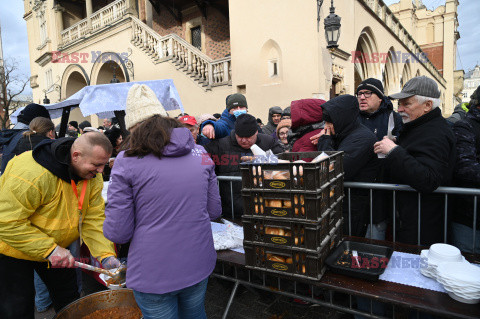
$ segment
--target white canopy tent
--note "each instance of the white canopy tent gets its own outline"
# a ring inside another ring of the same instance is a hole
[[[151,88],[167,112],[178,109],[183,113],[184,109],[177,90],[172,79],[166,79],[162,80],[140,81],[87,86],[82,89],[63,101],[57,103],[44,105],[49,112],[52,119],[62,117],[60,136],[64,135],[70,111],[74,108],[79,107],[83,116],[88,116],[95,114],[102,118],[111,118],[115,116],[119,119],[120,125],[124,130],[124,121],[123,116],[126,109],[126,102],[129,89],[135,84],[144,84]],[[20,110],[13,114],[15,121]]]

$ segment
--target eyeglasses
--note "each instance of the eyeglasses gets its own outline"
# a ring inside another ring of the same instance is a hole
[[[279,136],[287,136],[288,132],[281,132],[280,131]]]
[[[367,98],[371,97],[371,96],[373,92],[369,91],[362,91],[364,92],[359,92],[356,94],[357,98],[360,98],[363,94],[365,98]]]

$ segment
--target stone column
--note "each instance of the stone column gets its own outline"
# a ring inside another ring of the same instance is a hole
[[[149,0],[145,0],[145,20],[147,25],[151,28],[153,27],[153,16],[152,5]]]
[[[127,11],[126,9],[127,14],[130,14],[136,17],[138,17],[137,11],[136,8],[136,1],[134,0],[126,0],[126,5]]]
[[[91,17],[93,12],[92,1],[93,0],[86,0],[86,6],[87,24],[87,33],[90,33],[92,30],[92,24]]]
[[[55,22],[57,34],[57,46],[61,46],[63,44],[62,37],[62,31],[64,30],[63,19],[63,13],[65,10],[61,5],[57,4],[54,6],[55,18]]]

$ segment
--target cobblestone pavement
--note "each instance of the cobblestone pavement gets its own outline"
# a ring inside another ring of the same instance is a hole
[[[230,309],[227,319],[315,319],[332,318],[345,319],[354,317],[324,307],[308,305],[303,305],[293,302],[292,298],[281,296],[273,293],[245,287],[240,285]],[[208,319],[218,319],[222,318],[224,309],[227,304],[233,286],[232,282],[211,277],[208,285],[205,302],[207,315]],[[51,319],[56,314],[52,308],[49,311],[42,313],[35,312],[35,319]]]

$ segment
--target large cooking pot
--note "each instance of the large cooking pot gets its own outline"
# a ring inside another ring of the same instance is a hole
[[[114,308],[119,307],[137,307],[132,289],[121,289],[117,290],[108,290],[88,295],[71,303],[61,310],[53,319],[80,319],[92,313],[97,310]]]

